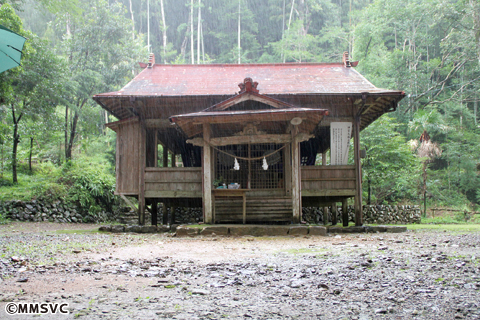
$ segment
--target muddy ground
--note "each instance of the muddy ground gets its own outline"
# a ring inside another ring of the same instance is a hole
[[[168,234],[112,234],[95,232],[99,225],[38,223],[13,223],[0,228],[0,319],[11,319],[263,319],[480,319],[480,233],[459,233],[448,231],[410,231],[398,234],[357,234],[319,237],[219,237],[177,238]],[[7,315],[5,305],[12,303],[68,303],[69,314],[23,315]]]

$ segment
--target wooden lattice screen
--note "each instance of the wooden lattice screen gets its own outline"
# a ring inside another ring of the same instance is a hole
[[[224,181],[227,186],[231,183],[239,183],[242,189],[277,189],[284,188],[284,149],[279,151],[284,145],[272,144],[252,144],[250,145],[232,145],[218,148],[224,152],[215,150],[215,179]],[[271,154],[271,155],[265,158],[269,168],[264,171],[263,164],[263,158],[256,160],[246,160],[240,158],[258,158]],[[235,159],[236,157],[239,165],[239,170],[234,170]]]

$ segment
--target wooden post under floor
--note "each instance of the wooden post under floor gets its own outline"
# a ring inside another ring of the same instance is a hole
[[[323,215],[324,225],[327,225],[329,220],[328,209],[329,208],[325,206],[324,208],[323,206]]]
[[[158,210],[157,206],[158,204],[157,200],[151,200],[152,204],[151,203],[152,208],[151,213],[151,224],[156,226],[158,223]]]
[[[360,132],[360,116],[356,116],[355,119],[353,128],[354,130],[354,154],[356,186],[355,191],[355,226],[363,226],[363,218],[362,195],[362,175],[361,170],[360,147],[360,142],[359,138]]]
[[[162,221],[163,225],[167,225],[168,223],[168,212],[167,207],[164,202],[163,204],[162,202]]]
[[[346,198],[342,200],[342,219],[343,225],[344,227],[348,227],[348,222],[349,224],[348,217],[348,199]]]
[[[209,144],[211,136],[211,129],[210,124],[206,123],[203,126],[203,137],[204,141],[203,154],[203,164],[202,162],[203,170],[203,203],[204,223],[209,224],[213,223],[212,193],[212,149]]]
[[[178,207],[175,206],[171,206],[170,219],[170,225],[171,225],[175,224],[176,216],[175,217],[176,212],[176,208]]]
[[[168,167],[168,150],[166,146],[164,144],[163,147],[163,155],[162,153],[163,157],[162,157],[163,159],[163,167]]]
[[[332,204],[332,225],[336,225],[337,223],[337,214],[338,216],[337,203],[335,202],[333,203]]]

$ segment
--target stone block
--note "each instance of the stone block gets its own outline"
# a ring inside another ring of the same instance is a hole
[[[328,233],[333,233],[337,234],[340,233],[344,233],[343,227],[339,226],[329,226],[328,228],[327,226]]]
[[[122,225],[113,225],[111,229],[111,232],[116,233],[120,233],[125,231],[125,227]]]
[[[376,233],[377,232],[386,232],[386,226],[382,225],[377,225],[379,226],[366,226],[366,232]]]
[[[99,229],[99,231],[108,232],[110,232],[112,227],[111,225],[103,225],[105,226],[100,226]],[[46,216],[43,216],[43,218],[46,218]]]
[[[146,226],[141,226],[140,231],[140,233],[156,233],[157,231],[157,226],[155,225],[150,225]]]
[[[308,227],[306,226],[291,226],[289,229],[288,235],[294,235],[292,236],[299,235],[307,235],[308,233]]]
[[[205,227],[200,231],[200,235],[216,235],[225,236],[229,234],[229,228],[225,226],[208,226],[206,227]]]
[[[157,228],[157,232],[160,233],[168,232],[170,231],[170,227],[166,225],[158,225]]]
[[[366,232],[365,229],[365,227],[361,226],[351,226],[349,227],[344,227],[343,229],[343,233],[362,233]]]
[[[322,226],[310,226],[309,229],[309,235],[318,236],[326,236],[327,234],[327,228]]]
[[[407,227],[403,226],[386,226],[386,232],[389,233],[398,233],[405,232],[407,231]]]
[[[199,234],[199,229],[197,228],[190,228],[186,226],[178,226],[176,229],[176,236],[179,237],[185,237],[189,236],[191,237],[195,236]]]
[[[141,231],[141,226],[137,225],[129,225],[125,226],[125,232],[127,232],[140,233]]]

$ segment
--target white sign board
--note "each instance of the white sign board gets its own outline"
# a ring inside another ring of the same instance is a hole
[[[330,135],[331,165],[348,165],[348,155],[349,147],[353,125],[351,122],[331,122]]]

